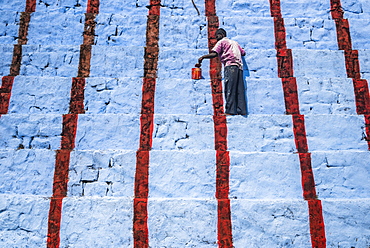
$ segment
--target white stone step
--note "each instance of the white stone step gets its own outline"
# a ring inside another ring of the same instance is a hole
[[[252,152],[256,151],[295,152],[292,117],[288,115],[250,115],[246,117],[240,116],[227,117],[228,135],[228,144],[229,150]],[[76,143],[76,149],[137,149],[139,145],[140,127],[140,116],[123,114],[80,114],[78,120]],[[180,115],[156,114],[154,118],[153,143],[153,150],[214,149],[214,125],[212,115]],[[365,140],[364,119],[363,115],[306,115],[305,120],[309,151],[343,150],[350,149],[367,151],[367,144]],[[59,149],[62,127],[62,115],[50,114],[46,115],[38,114],[27,115],[19,114],[11,114],[0,117],[0,130],[3,134],[0,139],[1,146],[6,149],[30,148]]]
[[[16,247],[21,247],[26,244],[33,247],[45,247],[46,245],[48,221],[48,216],[50,201],[48,198],[38,196],[17,194],[11,193],[13,194],[0,194],[0,214],[1,218],[0,225],[0,234],[2,238],[0,240],[0,246],[5,247],[13,246]]]
[[[294,153],[259,152],[250,152],[230,151],[230,199],[302,199],[301,173],[298,154]],[[216,152],[212,150],[154,150],[150,152],[149,177],[149,198],[214,198],[216,190]],[[68,197],[92,196],[133,197],[134,181],[136,162],[136,151],[132,150],[75,150],[71,152],[68,186]],[[370,175],[369,167],[367,163],[370,155],[366,150],[362,151],[340,150],[342,151],[313,151],[311,157],[318,199],[341,199],[344,195],[349,199],[370,198],[370,186],[364,183]],[[51,197],[56,155],[55,150],[45,149],[25,149],[11,150],[0,150],[1,173],[3,179],[8,183],[0,185],[0,194],[9,194],[32,195],[46,197]]]
[[[23,52],[21,70],[21,75],[30,76],[50,76],[73,77],[77,76],[80,48],[79,46],[45,46],[27,45],[23,47]],[[90,77],[142,77],[144,73],[144,47],[108,46],[92,46],[92,54],[90,72]],[[347,78],[347,74],[345,64],[344,52],[337,50],[292,49],[294,77],[300,77],[323,78]],[[207,53],[207,49],[195,49],[179,50],[172,48],[164,48],[160,48],[158,62],[158,77],[163,78],[191,78],[191,69],[197,61],[199,57]],[[249,49],[245,58],[245,75],[254,78],[278,78],[278,69],[275,49]],[[363,49],[359,51],[360,72],[363,79],[369,79],[370,63],[367,58],[370,50]],[[12,57],[13,49],[12,45],[2,45],[2,49],[5,53],[1,60],[2,68],[1,75],[8,75]],[[202,68],[204,72],[203,77],[209,78],[208,68],[209,62],[205,61]]]
[[[272,247],[311,247],[309,231],[307,203],[303,200],[296,200],[283,199],[279,200],[231,200],[232,227],[234,246],[243,246],[247,240],[252,247],[258,247],[261,242],[266,243]],[[63,215],[61,229],[61,246],[75,245],[101,247],[105,247],[107,243],[117,246],[124,245],[128,247],[133,247],[132,232],[133,205],[132,198],[122,197],[66,197],[63,203]],[[217,224],[217,201],[210,199],[163,199],[149,199],[148,211],[149,215],[148,221],[150,240],[150,245],[156,247],[169,245],[179,247],[186,243],[200,247],[217,247]],[[25,242],[29,245],[41,247],[46,245],[47,224],[49,205],[49,199],[42,197],[0,194],[2,223],[0,232],[3,238],[0,245],[8,245],[7,241],[11,240],[12,244],[22,246]],[[366,214],[369,210],[369,199],[338,199],[322,201],[326,232],[327,244],[331,246],[340,245],[359,247],[365,247],[367,243],[368,225]],[[336,230],[343,230],[339,234]]]
[[[65,114],[69,112],[70,93],[73,79],[69,77],[53,77],[17,76],[14,81],[8,114],[15,114]],[[84,94],[84,103],[86,114],[139,114],[141,111],[142,79],[125,77],[118,78],[100,77],[86,78],[86,84]],[[337,78],[326,79],[322,78],[297,78],[298,96],[301,114],[307,115],[312,114],[345,114],[356,115],[356,110],[353,83],[351,79]],[[211,84],[209,80],[174,79],[166,78],[157,78],[154,102],[155,114],[180,114],[213,115]],[[281,79],[275,78],[265,78],[257,79],[246,77],[247,108],[250,115],[259,114],[285,114],[285,105]]]
[[[27,43],[31,45],[79,45],[83,43],[84,13],[61,13],[57,11],[51,12],[36,12],[31,14],[31,20],[28,33]],[[291,49],[322,49],[338,50],[336,27],[334,20],[322,17],[284,17],[286,32],[287,47]],[[95,45],[124,46],[145,46],[147,15],[132,15],[112,13],[101,13],[96,16]],[[160,17],[159,45],[164,47],[202,49],[208,49],[207,30],[207,21],[205,16],[188,15],[184,16],[164,16]],[[220,18],[220,26],[226,29],[229,37],[237,41],[246,49],[275,49],[274,27],[273,18],[269,16],[264,17],[242,16],[226,16]],[[370,19],[354,19],[349,19],[351,36],[353,49],[369,49],[370,45],[369,39],[366,34],[370,24]],[[19,20],[19,12],[3,12],[3,23],[0,27],[1,38],[0,44],[17,44],[18,26],[13,23]]]

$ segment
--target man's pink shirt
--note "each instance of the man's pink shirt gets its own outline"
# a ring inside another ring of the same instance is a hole
[[[245,56],[245,52],[236,41],[231,40],[225,37],[224,38],[218,41],[212,50],[213,51],[217,53],[220,59],[224,66],[237,65],[241,70],[243,67],[243,63],[241,57],[241,56]]]

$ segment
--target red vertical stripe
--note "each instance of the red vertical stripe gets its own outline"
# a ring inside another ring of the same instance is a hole
[[[226,116],[224,115],[222,82],[221,71],[222,66],[218,58],[215,58],[210,61],[210,73],[212,93],[214,116],[213,115],[214,125],[216,158],[216,196],[218,207],[218,222],[217,226],[218,242],[218,247],[233,247],[232,236],[231,209],[229,197],[229,178],[230,160],[227,143],[227,127]],[[206,0],[205,3],[206,13],[208,24],[208,46],[210,51],[217,42],[215,35],[216,30],[219,28],[219,21],[216,15],[216,6],[214,0]]]
[[[85,82],[85,78],[72,78],[71,98],[70,99],[70,111],[68,111],[72,114],[80,114],[85,113],[84,106],[84,96]]]
[[[286,111],[286,114],[299,114],[300,112],[299,107],[298,96],[296,78],[292,77],[288,77],[290,78],[282,78],[283,91],[284,95]]]
[[[59,235],[60,225],[61,224],[60,219],[61,221],[62,205],[63,197],[52,197],[50,201],[49,215],[48,224],[48,232],[47,243],[47,247],[51,248],[55,248],[59,247],[60,239]]]
[[[318,248],[322,247],[326,247],[326,241],[325,232],[321,231],[325,229],[323,216],[322,213],[322,205],[320,200],[308,200],[309,211],[310,227],[311,236],[316,237],[313,239],[311,239],[312,245],[312,247]]]
[[[230,248],[234,247],[233,245],[232,236],[231,219],[230,200],[228,199],[219,199],[217,200],[218,204],[218,221],[217,225],[218,231],[218,246],[221,247],[226,248]]]
[[[7,114],[8,111],[11,94],[13,84],[14,80],[14,76],[6,76],[2,77],[2,85],[0,89],[0,118],[2,114]]]
[[[61,149],[69,151],[74,149],[75,145],[75,141],[77,129],[78,115],[79,114],[65,114],[67,115],[63,115],[63,128],[62,132]]]
[[[311,242],[313,248],[322,248],[326,247],[325,229],[324,224],[322,210],[321,201],[316,199],[316,194],[315,183],[311,163],[311,155],[308,151],[307,137],[306,136],[304,116],[300,114],[296,79],[294,76],[292,51],[286,47],[286,34],[284,22],[281,12],[280,0],[270,0],[270,7],[271,15],[274,20],[275,42],[275,46],[277,53],[278,76],[281,78],[283,88],[286,110],[286,114],[292,115],[293,126],[296,148],[299,154],[301,173],[301,180],[304,199],[308,201]]]
[[[47,248],[55,248],[59,247],[60,243],[60,230],[62,211],[62,202],[67,193],[68,174],[70,157],[70,150],[59,150],[56,154],[56,162],[54,174],[53,191],[53,195],[51,199],[50,204],[48,221],[48,225]],[[76,122],[77,125],[77,119]]]
[[[144,74],[142,90],[142,103],[140,121],[140,141],[139,148],[137,152],[135,179],[134,202],[133,206],[134,210],[133,227],[134,248],[149,248],[148,217],[148,206],[149,184],[149,173],[150,151],[152,147],[152,140],[154,117],[154,102],[157,71],[159,48],[158,44],[159,34],[159,30],[160,10],[161,4],[160,0],[150,0],[149,12],[147,22],[146,43],[144,59]]]
[[[228,199],[229,189],[229,168],[230,162],[229,153],[228,151],[216,150],[216,198],[219,199]]]
[[[20,69],[22,57],[22,45],[20,44],[16,44],[18,45],[14,45],[13,52],[12,61],[10,69],[10,76],[18,76],[20,72]]]
[[[344,19],[335,19],[336,29],[338,33],[337,38],[338,46],[340,50],[351,50],[352,48],[351,39],[349,29],[349,25],[348,20]]]
[[[292,51],[289,49],[277,49],[277,53],[278,71],[278,76],[281,78],[289,78],[293,77],[293,62]],[[275,20],[278,20],[276,17]],[[283,24],[283,22],[280,23]]]
[[[137,153],[136,171],[135,178],[135,188],[134,209],[133,228],[134,248],[149,248],[148,220],[148,212],[147,208],[148,204],[149,185],[149,151],[140,151],[140,149]]]
[[[30,20],[31,16],[31,12],[34,12],[36,8],[36,0],[27,0],[26,5],[25,12],[22,12],[20,18],[18,34],[18,38],[17,43],[19,44],[14,45],[12,59],[9,76],[2,77],[2,83],[0,89],[0,116],[8,113],[9,106],[14,78],[19,75],[20,71],[21,64],[22,58],[22,45],[27,45],[27,37]]]
[[[368,84],[367,80],[361,79],[352,79],[354,87],[356,104],[357,112],[359,114],[370,114],[369,109],[370,111],[369,103],[370,105],[370,100]]]
[[[311,162],[311,154],[309,153],[299,153],[299,156],[301,168],[301,172],[302,180],[301,179],[303,191],[303,196],[305,200],[312,200],[316,199],[316,192],[314,179]]]
[[[86,13],[91,13],[98,14],[99,12],[99,10],[100,0],[88,0],[87,9]]]
[[[31,12],[29,12],[25,11],[27,12],[22,12],[20,18],[20,24],[18,36],[18,43],[19,45],[23,45],[27,44],[27,37],[28,33],[29,25],[31,18]]]
[[[36,8],[36,0],[26,0],[26,5],[25,12],[35,12]]]
[[[85,14],[84,37],[83,43],[80,47],[80,52],[78,73],[78,77],[72,78],[72,82],[69,111],[69,114],[63,115],[63,121],[61,145],[61,149],[56,152],[56,157],[53,186],[53,194],[51,198],[48,219],[47,248],[58,248],[60,245],[60,231],[62,212],[63,198],[67,196],[67,190],[69,173],[70,157],[71,151],[75,148],[75,144],[78,121],[78,115],[84,113],[84,100],[85,78],[90,76],[90,65],[92,45],[93,45],[95,32],[95,19],[96,15],[99,11],[99,0],[92,0],[88,2],[87,9],[87,13]]]
[[[302,115],[292,115],[293,121],[293,128],[295,139],[296,147],[299,153],[307,153],[308,151],[308,147],[305,128],[304,116]]]
[[[347,19],[343,19],[343,11],[340,0],[331,0],[331,13],[336,25],[337,38],[338,46],[339,50],[344,50],[347,76],[348,78],[352,78],[354,89],[356,105],[357,114],[364,115],[365,123],[365,130],[366,140],[368,144],[368,148],[370,151],[370,127],[369,123],[370,107],[370,97],[368,84],[367,80],[361,79],[360,68],[360,64],[358,58],[358,50],[352,50],[352,45],[350,31],[350,27],[349,23]]]

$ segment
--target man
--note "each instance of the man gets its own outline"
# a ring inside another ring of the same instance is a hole
[[[216,38],[218,42],[216,44],[209,54],[203,56],[198,59],[198,64],[194,65],[197,67],[200,67],[203,59],[209,59],[214,58],[218,56],[220,60],[224,66],[224,91],[226,103],[225,106],[225,114],[228,115],[247,115],[246,106],[245,91],[243,75],[243,64],[241,56],[245,56],[245,52],[236,41],[231,40],[226,37],[226,31],[221,28],[216,31]]]

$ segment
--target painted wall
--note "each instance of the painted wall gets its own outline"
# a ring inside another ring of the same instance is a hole
[[[367,82],[370,78],[370,2],[365,0],[271,0],[216,0],[214,10],[210,1],[161,1],[157,1],[77,0],[1,0],[0,5],[0,74],[2,81],[0,94],[0,247],[238,247],[317,247],[370,248],[370,167],[369,163],[370,103]],[[191,69],[200,56],[208,52],[209,40],[214,31],[215,21],[228,32],[228,37],[237,41],[246,49],[244,70],[249,116],[222,117],[222,91],[214,82],[218,81],[215,65],[205,60],[202,67],[204,79],[191,80]]]

